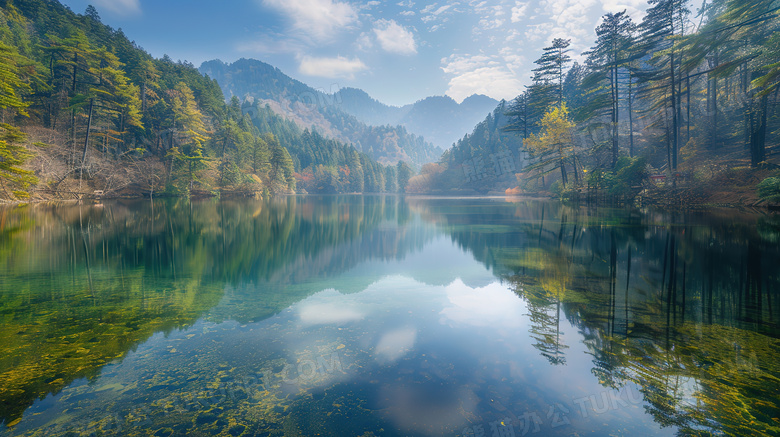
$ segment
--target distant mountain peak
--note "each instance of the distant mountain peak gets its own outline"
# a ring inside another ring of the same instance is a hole
[[[496,100],[482,94],[475,94],[468,97],[460,104],[450,96],[444,95],[431,96],[401,107],[389,105],[379,101],[362,89],[351,87],[342,88],[332,94],[316,90],[301,82],[286,75],[276,67],[258,60],[243,58],[231,64],[218,60],[203,62],[200,71],[217,80],[226,96],[237,96],[243,100],[247,95],[264,100],[300,102],[327,112],[343,112],[370,126],[403,126],[407,132],[423,138],[444,150],[467,134],[500,103]]]
[[[498,105],[499,101],[488,96],[481,94],[473,94],[468,97],[461,102],[461,105],[468,104],[472,104],[476,102],[491,102],[495,105]]]
[[[428,142],[421,136],[408,133],[406,128],[395,123],[385,123],[374,126],[368,125],[350,112],[347,106],[372,107],[393,111],[401,108],[390,107],[375,100],[363,91],[355,88],[346,88],[331,94],[317,90],[285,74],[277,68],[258,60],[242,58],[230,64],[215,60],[202,63],[200,71],[218,82],[226,97],[236,96],[244,102],[250,98],[269,106],[273,112],[296,124],[303,129],[315,130],[328,138],[352,145],[378,162],[395,164],[399,160],[408,161],[418,166],[438,160],[442,153],[441,149]]]

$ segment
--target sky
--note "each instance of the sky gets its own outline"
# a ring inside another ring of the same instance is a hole
[[[83,13],[89,3],[96,7],[104,23],[123,30],[128,37],[157,58],[167,54],[174,60],[188,61],[198,66],[204,61],[218,59],[230,63],[241,58],[254,58],[278,67],[281,71],[318,89],[331,93],[345,87],[361,88],[383,103],[400,106],[434,95],[447,95],[459,102],[473,94],[483,94],[498,99],[513,99],[530,83],[531,72],[544,47],[555,37],[571,38],[575,60],[594,43],[596,27],[604,13],[626,10],[638,22],[647,6],[646,0],[464,0],[452,2],[426,2],[411,0],[378,0],[372,1],[326,0],[59,0],[77,13]]]

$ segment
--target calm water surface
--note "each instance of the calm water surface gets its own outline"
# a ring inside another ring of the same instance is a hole
[[[91,206],[31,206],[0,209],[0,423],[0,436],[30,435],[413,436],[550,436],[780,435],[780,285],[780,216],[730,211],[680,213],[571,207],[549,202],[494,199],[429,199],[343,196],[339,197],[293,197],[266,201],[133,201]]]

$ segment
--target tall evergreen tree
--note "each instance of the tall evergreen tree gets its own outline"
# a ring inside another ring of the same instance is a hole
[[[633,42],[632,34],[635,27],[630,17],[624,11],[617,13],[608,13],[602,17],[602,22],[596,29],[597,40],[595,45],[589,53],[588,62],[594,72],[598,77],[598,87],[595,93],[606,92],[609,102],[609,108],[612,144],[611,151],[611,167],[615,168],[619,155],[619,120],[621,91],[620,87],[621,81],[620,76],[631,56],[630,48]],[[606,81],[606,86],[602,85]]]
[[[566,71],[571,60],[569,47],[571,39],[555,38],[550,46],[544,48],[542,56],[534,62],[540,66],[533,70],[534,74],[533,82],[542,86],[545,93],[551,93],[558,107],[563,103],[563,87]]]
[[[413,170],[411,168],[407,163],[403,161],[399,161],[396,167],[396,174],[398,189],[398,193],[406,193],[406,188],[413,174]]]
[[[675,39],[683,34],[686,19],[689,13],[684,0],[649,0],[650,6],[639,28],[641,32],[641,44],[644,52],[651,56],[648,62],[648,68],[640,77],[645,95],[654,101],[650,108],[667,133],[667,160],[669,168],[673,171],[677,170],[680,141],[681,98],[679,89],[681,82],[680,73],[681,55],[675,43]]]

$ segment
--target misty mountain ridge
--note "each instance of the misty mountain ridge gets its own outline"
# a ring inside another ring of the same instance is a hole
[[[216,80],[226,97],[236,96],[243,101],[251,100],[256,104],[268,105],[275,112],[294,122],[303,128],[315,130],[325,136],[354,146],[357,150],[367,154],[373,159],[384,164],[396,164],[399,160],[407,162],[419,167],[426,163],[438,161],[442,153],[442,149],[428,142],[421,136],[410,133],[402,126],[383,125],[379,126],[369,126],[341,108],[337,96],[317,90],[284,74],[277,68],[257,60],[243,59],[229,65],[218,60],[205,62],[200,68],[200,72]]]
[[[241,59],[231,64],[216,60],[205,62],[200,67],[201,72],[217,80],[226,96],[237,96],[242,99],[250,96],[257,99],[274,101],[287,108],[284,114],[303,121],[307,118],[291,114],[304,107],[315,107],[321,113],[342,112],[369,126],[403,126],[408,133],[423,137],[427,142],[446,150],[468,133],[498,105],[499,101],[483,95],[472,95],[459,104],[448,96],[432,96],[401,107],[388,105],[373,98],[363,90],[349,87],[327,92],[315,89],[286,75],[277,68],[261,61],[250,59]],[[318,124],[312,121],[306,126],[318,128],[323,132],[339,131],[338,127]],[[340,140],[356,142],[342,135],[335,135]]]

